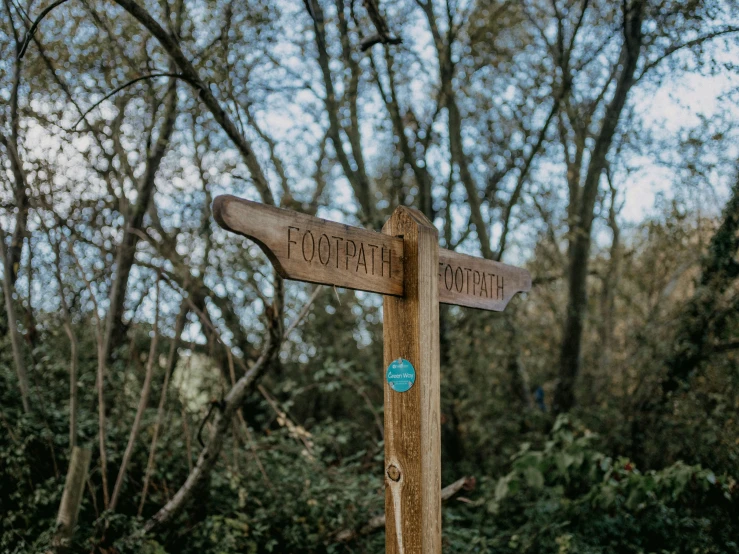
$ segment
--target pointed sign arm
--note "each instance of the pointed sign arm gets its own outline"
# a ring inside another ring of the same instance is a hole
[[[503,311],[513,296],[519,292],[527,292],[531,290],[531,276],[527,270],[487,259],[467,255],[440,248],[438,277],[439,283],[439,302],[493,311]]]
[[[399,238],[243,199],[228,195],[215,197],[213,208],[214,217],[222,228],[252,238],[260,247],[283,278],[398,296],[403,295],[403,239]]]
[[[219,225],[229,231],[246,236],[257,243],[283,278],[336,286],[394,296],[403,296],[403,238],[383,234],[227,195],[216,197],[213,206],[214,216]],[[439,248],[439,302],[501,312],[516,293],[531,290],[531,277],[527,270],[500,263]]]

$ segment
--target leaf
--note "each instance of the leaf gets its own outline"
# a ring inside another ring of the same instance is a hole
[[[545,481],[543,473],[537,468],[533,466],[528,466],[524,471],[524,476],[528,485],[533,488],[538,489],[544,488]]]
[[[499,480],[496,487],[495,494],[495,500],[499,501],[505,498],[508,493],[509,488],[508,486],[509,476],[505,477],[500,479]]]
[[[644,491],[639,488],[634,488],[629,495],[625,504],[628,510],[636,510],[639,506],[645,497]]]

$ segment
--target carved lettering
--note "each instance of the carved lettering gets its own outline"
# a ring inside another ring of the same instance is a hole
[[[371,250],[371,256],[372,260],[371,267],[371,271],[372,275],[375,275],[375,251],[378,247],[377,245],[369,244],[368,242],[368,246]]]
[[[361,264],[364,268],[365,274],[368,273],[363,243],[360,243],[359,251],[357,257],[357,266],[355,270],[357,273]]]
[[[291,256],[291,252],[290,248],[291,244],[297,244],[297,241],[295,241],[291,240],[291,232],[292,230],[299,231],[298,227],[289,226],[288,228],[287,239],[287,254],[288,260]]]
[[[454,273],[451,267],[448,263],[445,268],[444,275],[444,280],[445,286],[447,290],[451,291],[454,283]]]
[[[343,237],[332,236],[333,239],[336,239],[336,268],[339,268],[339,241],[344,241]]]
[[[381,276],[384,276],[384,268],[386,264],[388,267],[388,276],[391,277],[392,275],[392,269],[391,264],[392,258],[391,254],[392,254],[390,250],[383,246],[381,252]],[[387,260],[385,254],[387,251]]]
[[[320,263],[325,266],[330,262],[331,252],[330,240],[326,234],[322,234],[319,238],[318,245],[318,255]],[[325,262],[322,255],[323,252],[322,245],[325,238],[326,249],[327,249],[326,257]]]
[[[345,262],[346,260],[345,269],[348,270],[349,268],[349,257],[355,257],[357,251],[356,244],[352,239],[347,239],[345,246]],[[349,246],[351,243],[352,249],[351,255],[349,252]]]
[[[474,270],[473,273],[473,290],[472,294],[475,295],[477,294],[476,291],[477,286],[480,284],[480,280],[481,276],[480,272],[478,270]]]
[[[489,298],[489,294],[488,292],[486,276],[484,272],[482,274],[480,296],[485,296],[483,297]]]
[[[493,273],[489,273],[476,269],[459,266],[454,266],[440,261],[438,274],[440,287],[445,287],[447,291],[451,291],[456,290],[457,293],[462,293],[485,298],[489,298],[504,299],[504,277]]]
[[[457,267],[454,272],[455,288],[457,292],[462,292],[464,285],[464,276],[463,271],[461,267]]]
[[[361,267],[366,275],[376,275],[378,263],[376,259],[376,252],[380,250],[379,270],[381,276],[392,277],[392,250],[386,247],[354,240],[334,235],[320,234],[317,240],[312,230],[308,229],[303,230],[294,226],[287,226],[287,259],[293,259],[293,248],[299,244],[303,260],[310,265],[316,257],[322,266],[329,266],[335,256],[335,267],[340,270],[340,257],[344,257],[344,270],[359,273]],[[356,264],[350,264],[350,260],[355,260]]]
[[[303,257],[308,263],[312,263],[313,258],[315,257],[315,241],[313,235],[311,231],[307,230],[303,236],[301,245]],[[306,239],[310,236],[310,259],[306,252],[306,244],[308,244]]]

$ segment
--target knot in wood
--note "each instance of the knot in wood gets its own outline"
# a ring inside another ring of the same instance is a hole
[[[400,480],[401,474],[401,473],[398,467],[393,464],[392,464],[388,467],[387,471],[387,475],[391,480],[396,482]]]

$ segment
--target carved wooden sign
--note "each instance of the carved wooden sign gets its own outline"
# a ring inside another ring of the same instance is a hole
[[[220,196],[215,199],[213,207],[214,217],[221,227],[254,240],[262,249],[282,277],[296,280],[392,295],[403,295],[403,240],[398,238],[231,196]]]
[[[218,196],[213,205],[214,217],[223,228],[255,240],[283,278],[331,285],[383,294],[383,329],[385,376],[384,393],[386,501],[386,554],[441,554],[441,472],[439,302],[501,312],[516,293],[531,290],[531,279],[527,270],[438,248],[438,231],[422,213],[407,207],[398,207],[379,233],[229,196]]]
[[[261,248],[282,277],[295,280],[336,286],[395,296],[403,296],[403,239],[231,196],[225,195],[216,198],[213,206],[214,216],[221,227],[254,240]],[[439,248],[439,302],[501,312],[516,293],[530,290],[531,278],[526,270],[489,260],[474,257]]]
[[[528,271],[498,262],[471,256],[439,248],[439,302],[495,311],[503,311],[515,293],[529,291],[531,287],[531,278]]]

